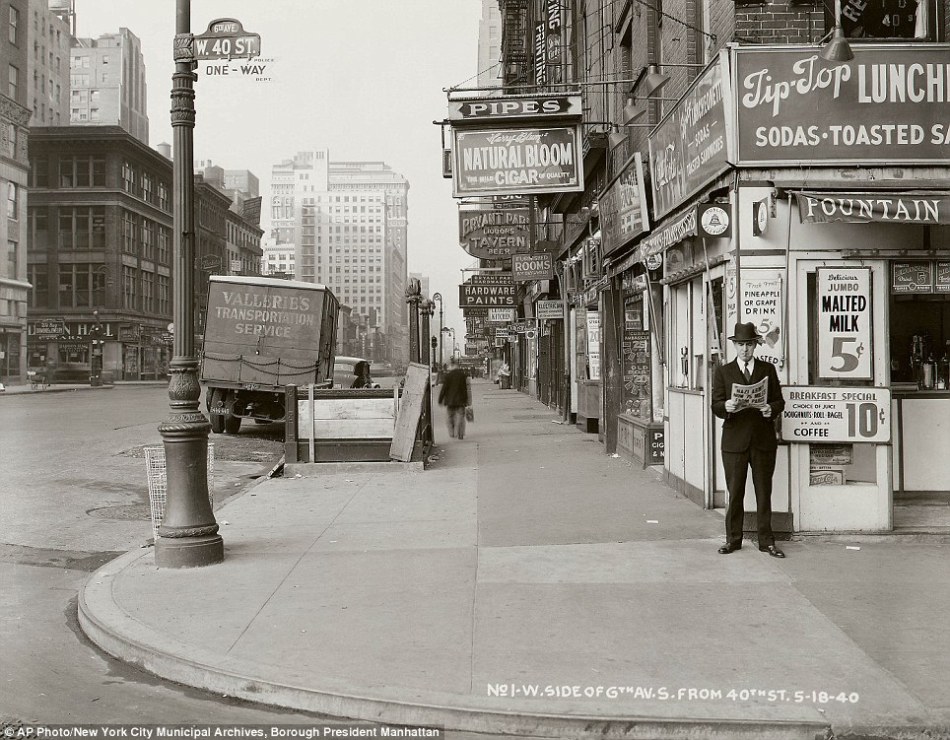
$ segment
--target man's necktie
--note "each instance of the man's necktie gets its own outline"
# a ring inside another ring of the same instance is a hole
[[[751,373],[749,369],[749,365],[745,363],[743,372],[746,382],[749,383],[751,382]]]

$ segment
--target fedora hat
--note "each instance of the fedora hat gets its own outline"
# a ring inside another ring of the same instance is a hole
[[[736,323],[733,335],[727,338],[730,340],[740,342],[755,341],[760,344],[763,342],[762,338],[757,332],[752,322]]]

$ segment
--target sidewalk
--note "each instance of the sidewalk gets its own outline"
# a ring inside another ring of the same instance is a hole
[[[950,737],[950,546],[937,541],[886,539],[855,544],[811,538],[782,544],[789,558],[773,560],[749,545],[729,557],[715,552],[723,537],[723,517],[674,494],[653,472],[605,455],[595,437],[560,423],[558,415],[528,396],[480,380],[473,383],[476,417],[463,442],[446,438],[441,409],[437,410],[437,458],[427,471],[360,465],[323,466],[314,477],[267,479],[216,512],[227,551],[222,565],[188,570],[157,570],[150,550],[131,551],[96,572],[80,594],[80,621],[87,635],[108,652],[171,680],[256,702],[372,721],[534,737],[713,738],[817,738],[833,727],[836,737],[925,737]]]
[[[29,383],[14,385],[5,385],[5,390],[0,393],[0,398],[11,395],[61,392],[85,390],[111,390],[114,386],[157,385],[168,385],[168,380],[160,380],[156,381],[115,381],[97,386],[92,386],[88,383],[74,383],[50,384],[34,388]]]

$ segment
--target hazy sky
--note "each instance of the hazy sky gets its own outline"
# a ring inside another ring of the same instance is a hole
[[[444,295],[445,325],[455,327],[460,343],[465,331],[457,299],[462,267],[475,263],[458,245],[457,205],[451,194],[451,181],[441,177],[441,141],[439,127],[431,123],[447,116],[445,88],[469,80],[477,73],[477,38],[481,0],[191,0],[191,33],[204,33],[212,19],[234,18],[261,37],[261,57],[268,60],[264,74],[271,82],[257,82],[254,76],[207,76],[206,62],[199,63],[196,97],[195,159],[209,160],[226,169],[249,169],[259,178],[265,205],[264,226],[268,225],[268,201],[272,165],[304,150],[328,147],[331,161],[353,160],[383,161],[410,181],[408,249],[409,270],[430,276],[430,291]],[[76,0],[77,35],[91,38],[126,27],[141,39],[147,70],[150,145],[173,141],[169,115],[176,0]]]

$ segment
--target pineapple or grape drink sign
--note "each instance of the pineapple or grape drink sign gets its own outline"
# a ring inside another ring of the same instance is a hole
[[[763,341],[755,353],[756,358],[780,367],[784,365],[785,354],[784,327],[784,298],[782,278],[774,274],[760,275],[753,268],[742,271],[741,282],[740,309],[740,322],[752,322]]]

